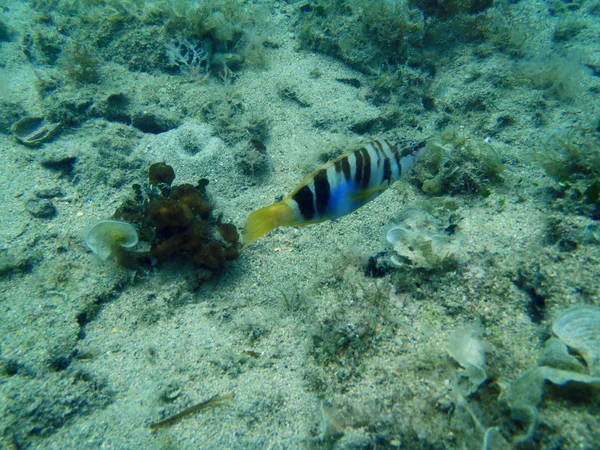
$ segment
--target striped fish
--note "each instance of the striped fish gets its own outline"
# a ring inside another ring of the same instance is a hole
[[[303,226],[341,217],[354,211],[375,198],[412,168],[419,157],[426,149],[426,143],[404,140],[396,146],[386,140],[377,140],[349,151],[335,159],[330,161],[304,179],[294,191],[281,201],[254,211],[248,217],[246,231],[242,239],[245,247],[255,240],[276,228],[284,226]]]

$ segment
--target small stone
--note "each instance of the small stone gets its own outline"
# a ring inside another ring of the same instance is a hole
[[[34,196],[41,199],[48,199],[52,198],[61,197],[64,195],[60,187],[56,186],[55,187],[44,189],[37,190],[34,192]]]
[[[33,198],[26,201],[25,206],[26,210],[35,218],[53,218],[57,212],[55,207],[53,203],[47,199],[43,199]]]
[[[171,402],[178,398],[180,396],[181,392],[181,388],[177,384],[171,383],[163,390],[162,397],[162,399],[167,402]]]

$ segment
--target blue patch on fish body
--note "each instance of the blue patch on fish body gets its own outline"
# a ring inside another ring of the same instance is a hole
[[[346,182],[338,185],[336,188],[331,190],[329,204],[329,209],[325,216],[323,219],[337,218],[348,214],[354,211],[364,204],[363,202],[355,201],[350,201],[350,198],[357,188],[356,183],[352,182]]]

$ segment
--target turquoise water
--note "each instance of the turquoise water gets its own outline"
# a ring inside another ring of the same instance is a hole
[[[598,329],[600,237],[599,2],[432,2],[352,1],[320,2],[165,1],[3,1],[0,20],[0,132],[2,205],[0,267],[0,438],[4,448],[207,448],[596,449],[600,440],[598,420]],[[346,151],[385,139],[394,144],[408,139],[428,144],[414,169],[372,201],[351,214],[310,226],[277,228],[240,251],[247,215],[292,193],[305,177]],[[130,223],[139,238],[128,241],[117,228],[98,229],[114,219]],[[171,166],[176,178],[157,178],[147,172],[155,162]]]

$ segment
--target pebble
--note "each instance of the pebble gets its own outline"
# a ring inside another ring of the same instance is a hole
[[[34,196],[40,199],[47,199],[59,197],[65,196],[64,195],[62,191],[59,186],[55,186],[55,187],[45,189],[41,189],[37,190],[34,192]]]
[[[53,218],[57,212],[55,207],[53,203],[49,200],[45,198],[31,198],[25,202],[25,207],[28,213],[30,213],[33,217],[46,219]]]

